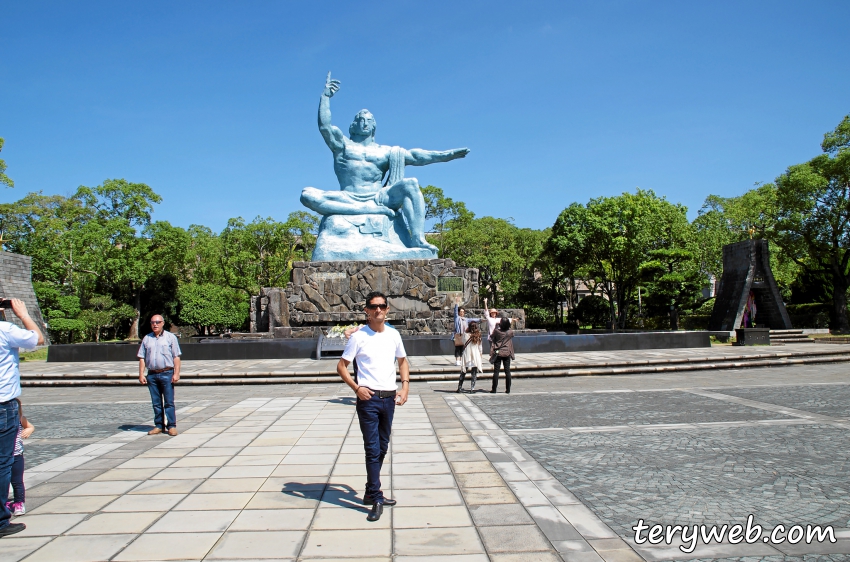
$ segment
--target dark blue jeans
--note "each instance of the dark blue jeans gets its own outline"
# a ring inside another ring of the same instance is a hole
[[[384,503],[384,498],[381,488],[380,474],[382,465],[388,449],[395,406],[395,397],[379,398],[376,393],[369,401],[357,400],[356,410],[364,443],[366,471],[367,475],[366,494],[372,497],[375,503]]]
[[[14,458],[14,450],[19,422],[19,412],[18,403],[14,400],[0,404],[0,528],[8,527],[12,513],[6,506],[11,478],[11,471]]]
[[[154,414],[154,422],[156,426],[161,429],[167,429],[172,427],[176,427],[176,417],[174,403],[174,392],[172,382],[173,371],[172,369],[159,373],[147,373],[147,383],[151,397]],[[163,409],[167,420],[167,425],[163,427]]]
[[[13,492],[13,503],[25,503],[25,494],[24,475],[25,463],[24,454],[14,456],[13,464],[11,470],[11,484]]]

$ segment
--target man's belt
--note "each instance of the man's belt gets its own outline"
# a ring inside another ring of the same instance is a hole
[[[168,367],[168,368],[153,370],[155,369],[149,369],[148,372],[152,374],[157,374],[162,373],[168,371],[172,371],[175,369],[172,367]]]
[[[394,398],[396,395],[397,391],[395,390],[388,391],[380,390],[376,390],[378,391],[373,391],[377,397],[382,398]]]

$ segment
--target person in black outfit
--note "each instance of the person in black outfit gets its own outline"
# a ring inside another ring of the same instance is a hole
[[[515,358],[513,344],[512,340],[514,336],[514,332],[510,329],[511,323],[508,318],[502,318],[498,327],[491,335],[490,353],[494,368],[493,379],[491,393],[497,392],[499,374],[501,365],[504,365],[505,378],[506,382],[506,393],[510,393],[511,383],[511,377],[510,366],[511,360]]]

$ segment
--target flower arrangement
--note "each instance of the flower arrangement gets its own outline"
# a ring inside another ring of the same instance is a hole
[[[355,328],[359,325],[355,323],[350,325],[337,325],[330,328],[327,333],[327,338],[345,338],[344,332],[351,328]]]

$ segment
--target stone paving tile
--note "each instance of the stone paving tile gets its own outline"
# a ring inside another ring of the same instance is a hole
[[[786,386],[770,388],[761,387],[753,388],[726,388],[719,392],[729,395],[787,407],[838,418],[850,419],[850,411],[847,406],[850,402],[850,385],[842,384],[822,385]]]
[[[479,531],[487,551],[491,553],[510,552],[552,551],[551,545],[544,535],[535,524],[525,525],[495,526],[480,527]]]
[[[219,539],[222,533],[164,533],[150,534],[146,533],[139,536],[125,549],[112,559],[118,561],[143,561],[193,559],[198,560],[202,559]]]
[[[2,549],[4,562],[18,562],[51,540],[53,537],[42,536],[20,537],[20,533],[17,537],[8,537],[3,539]]]
[[[133,512],[156,511],[166,511],[172,508],[187,496],[184,494],[141,494],[137,495],[126,495],[119,497],[106,506],[100,509],[105,512]]]
[[[522,429],[585,427],[617,425],[712,422],[721,419],[728,421],[774,419],[791,419],[787,416],[676,391],[652,392],[585,393],[579,394],[517,396],[509,399],[477,396],[473,400],[497,423],[507,430]]]
[[[162,517],[147,531],[153,533],[159,532],[164,533],[209,532],[225,532],[239,514],[239,510],[227,510],[223,508],[219,510],[197,511],[173,511],[166,514]]]
[[[468,510],[463,506],[412,507],[408,506],[396,506],[393,510],[393,525],[395,529],[404,528],[458,527],[472,526],[473,523]]]
[[[377,529],[373,530],[316,530],[308,533],[301,556],[306,558],[347,557],[354,553],[364,557],[373,556],[390,556],[392,549],[392,531],[388,529]]]
[[[85,562],[110,559],[135,538],[135,534],[111,534],[109,535],[96,535],[62,536],[55,539],[27,558],[28,562],[55,562],[59,560],[66,562]]]
[[[185,494],[193,491],[205,480],[201,479],[187,479],[185,480],[150,480],[143,482],[128,492],[130,495],[145,494],[151,494],[155,495],[162,494]]]
[[[155,521],[162,516],[164,512],[131,512],[127,513],[102,513],[93,515],[66,532],[70,535],[92,535],[115,534],[137,534],[142,532]]]
[[[117,498],[119,496],[102,496],[70,497],[62,496],[53,499],[33,510],[28,512],[32,514],[61,513],[87,513],[97,511]]]
[[[29,515],[26,517],[27,529],[14,535],[15,538],[59,535],[69,530],[88,516],[84,513],[76,514],[57,514]],[[8,543],[4,538],[1,549]]]
[[[408,556],[437,555],[441,556],[465,554],[476,554],[485,552],[475,528],[471,527],[460,527],[451,529],[432,528],[418,529],[395,529],[394,534],[396,551],[399,555]]]

